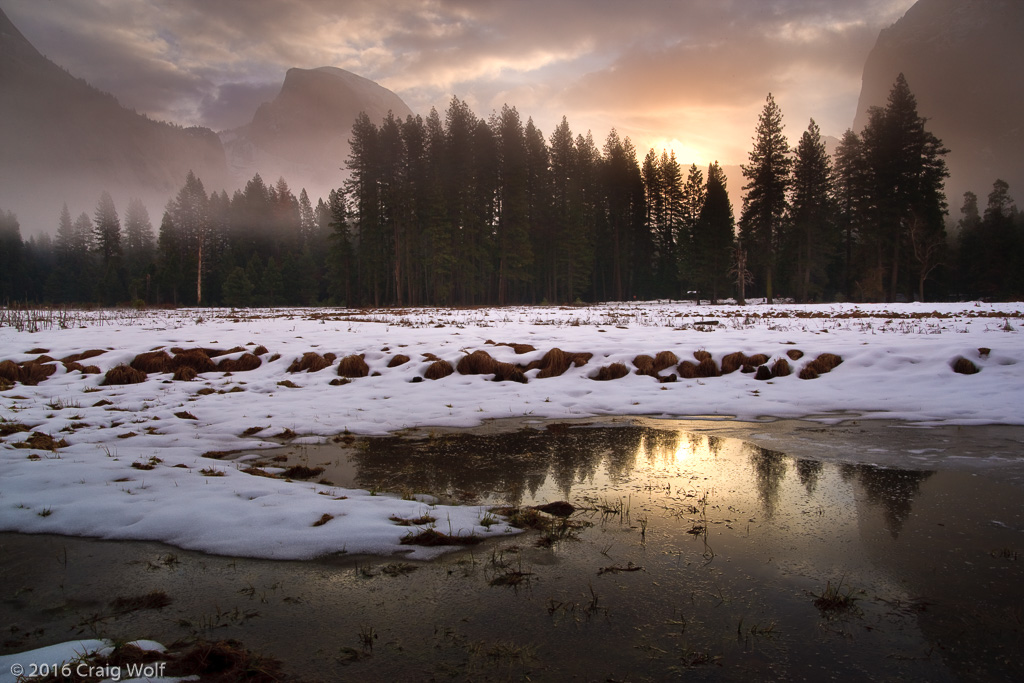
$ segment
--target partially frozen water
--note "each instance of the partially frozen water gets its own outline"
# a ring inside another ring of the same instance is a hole
[[[470,431],[421,429],[386,438],[351,437],[323,446],[297,446],[259,454],[265,465],[324,467],[321,476],[337,485],[495,505],[532,505],[564,500],[576,506],[571,530],[545,535],[534,531],[460,551],[428,564],[405,563],[402,558],[333,557],[311,562],[276,562],[207,556],[149,543],[115,543],[67,538],[0,534],[0,622],[7,626],[0,654],[78,637],[146,637],[170,643],[180,637],[237,638],[251,648],[284,659],[287,671],[311,680],[708,680],[1021,679],[1024,667],[1018,655],[1024,642],[1024,516],[1020,472],[1023,429],[999,427],[919,428],[879,423],[750,423],[635,419],[586,423],[495,423]],[[164,589],[174,602],[161,610],[111,616],[110,599]],[[832,592],[851,599],[846,610],[826,610],[817,598]]]

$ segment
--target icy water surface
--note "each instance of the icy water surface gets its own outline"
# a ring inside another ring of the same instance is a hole
[[[469,432],[421,430],[387,438],[346,438],[327,446],[301,446],[259,455],[268,464],[306,464],[336,484],[513,507],[568,501],[577,511],[546,529],[472,547],[425,565],[400,558],[328,558],[313,562],[276,562],[213,557],[158,545],[2,534],[0,623],[8,624],[0,654],[76,637],[235,638],[255,650],[284,659],[286,671],[305,680],[931,680],[1011,680],[1024,678],[1024,581],[1020,463],[1024,430],[994,427],[915,429],[886,425],[633,421],[622,423],[496,425]],[[111,616],[110,599],[165,590],[173,601],[165,608]]]

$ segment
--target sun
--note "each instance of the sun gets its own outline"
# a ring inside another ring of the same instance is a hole
[[[704,150],[673,137],[658,137],[650,140],[646,148],[653,148],[658,155],[663,151],[674,152],[676,160],[684,169],[695,163],[700,169],[710,163],[710,157]]]

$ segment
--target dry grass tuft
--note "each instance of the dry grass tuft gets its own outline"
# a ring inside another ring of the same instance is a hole
[[[31,434],[29,438],[21,442],[14,444],[14,448],[44,450],[55,451],[59,448],[67,447],[69,444],[63,439],[56,441],[51,435],[36,431]]]
[[[770,357],[764,354],[754,354],[753,356],[747,357],[746,364],[751,365],[757,367],[765,364],[769,361]]]
[[[496,363],[494,375],[495,373],[494,381],[513,381],[521,383],[527,383],[527,379],[522,369],[515,365],[508,363]]]
[[[495,346],[503,346],[512,348],[515,354],[519,355],[535,351],[537,350],[534,346],[527,344],[501,342],[503,343],[497,343],[491,340],[488,340],[484,343]]]
[[[460,374],[465,375],[493,374],[496,370],[498,362],[485,351],[478,350],[462,357],[457,364],[456,369]]]
[[[711,354],[705,350],[701,349],[693,353],[694,358],[699,362],[703,362],[704,360],[712,358]]]
[[[654,370],[656,374],[668,368],[675,366],[679,361],[678,357],[672,351],[661,351],[654,357]]]
[[[172,365],[175,370],[181,367],[189,367],[193,369],[198,373],[211,372],[216,371],[217,367],[204,350],[198,349],[193,349],[183,350],[175,355],[172,360]]]
[[[646,354],[642,354],[637,356],[632,360],[632,364],[637,368],[636,374],[641,375],[654,375],[654,358]]]
[[[761,365],[757,367],[755,379],[763,381],[772,379],[773,375],[771,370],[765,365]]]
[[[6,437],[16,433],[27,432],[30,428],[24,424],[2,421],[4,422],[0,422],[0,438]]]
[[[785,358],[778,358],[771,368],[771,373],[773,377],[783,377],[788,376],[793,372],[789,363]]]
[[[407,363],[411,360],[409,356],[402,354],[398,354],[392,357],[387,366],[389,368],[398,367]]]
[[[19,381],[21,369],[19,365],[10,360],[0,361],[0,379],[10,384],[13,384]]]
[[[33,386],[43,381],[52,375],[56,370],[56,365],[52,363],[41,363],[36,360],[22,363],[20,367],[19,378],[22,384]]]
[[[339,361],[337,372],[339,377],[348,378],[353,378],[366,377],[369,373],[369,368],[364,359],[364,353],[357,355],[350,355],[343,358]]]
[[[174,372],[172,379],[175,381],[192,381],[198,376],[196,371],[194,368],[187,366],[179,366]]]
[[[259,345],[253,350],[253,354],[257,356],[261,356],[266,354],[270,351],[263,345]]]
[[[802,368],[798,376],[801,379],[809,380],[810,379],[815,379],[820,376],[816,369],[813,366],[813,364],[809,364],[803,368]]]
[[[181,419],[194,420],[199,419],[188,411],[180,411],[175,413],[175,416]]]
[[[119,597],[110,602],[110,607],[117,612],[124,613],[150,609],[160,609],[171,604],[172,600],[168,594],[161,590],[154,590],[147,594],[129,597]]]
[[[322,370],[330,366],[331,362],[316,352],[306,352],[299,358],[294,360],[286,371],[290,373],[305,372],[310,373]]]
[[[710,356],[708,356],[699,362],[696,368],[697,377],[704,378],[717,377],[721,374],[718,367]]]
[[[285,680],[280,661],[265,657],[245,650],[241,644],[233,640],[226,640],[213,643],[206,641],[197,642],[189,651],[184,653],[170,663],[167,670],[168,674],[180,677],[194,676],[198,679],[213,681],[246,681],[250,683],[269,683]]]
[[[723,375],[732,373],[744,366],[748,364],[746,355],[742,352],[734,352],[723,357],[721,364],[721,372]]]
[[[992,349],[985,347],[978,348],[979,358],[988,358]]]
[[[324,468],[320,467],[314,467],[312,468],[301,465],[295,465],[283,471],[279,476],[291,479],[309,479],[318,476],[324,472]]]
[[[335,518],[332,514],[324,513],[319,519],[312,524],[313,527],[317,527],[322,526]]]
[[[416,534],[410,534],[402,538],[400,543],[404,545],[416,545],[429,547],[454,545],[459,546],[474,545],[480,543],[482,539],[476,536],[471,535],[467,536],[453,536],[441,533],[431,529],[426,529]]]
[[[97,349],[93,349],[75,354],[72,354],[60,360],[65,363],[74,362],[78,362],[104,354],[105,351]]]
[[[137,354],[130,363],[130,367],[148,374],[153,373],[162,373],[171,372],[173,368],[172,357],[165,351],[162,350]]]
[[[622,363],[614,363],[608,366],[601,367],[596,374],[591,376],[591,379],[598,381],[607,381],[619,379],[629,374],[628,368]]]
[[[961,356],[954,361],[952,368],[955,373],[968,375],[980,372],[980,369],[970,360]]]
[[[245,353],[235,360],[229,359],[222,360],[218,365],[218,369],[225,372],[245,372],[254,370],[262,365],[262,360],[254,354],[250,353]]]
[[[814,377],[804,377],[803,370],[800,375],[801,379],[812,379],[829,372],[843,362],[841,357],[835,354],[827,353],[821,354],[807,365],[804,370],[813,370]]]
[[[697,370],[698,366],[694,363],[690,361],[682,361],[676,368],[680,378],[685,379],[694,379],[698,377]]]
[[[540,360],[534,361],[527,365],[524,370],[541,369],[536,378],[540,379],[559,376],[568,370],[570,366],[583,367],[592,358],[593,354],[585,352],[581,353],[567,353],[558,348],[553,348],[544,355]]]
[[[121,364],[107,371],[104,378],[102,385],[106,386],[134,384],[142,382],[146,380],[146,373],[131,367],[130,365]]]
[[[794,361],[798,360],[804,356],[804,354],[801,350],[795,349],[787,350],[786,354],[789,358],[789,359]]]
[[[432,362],[428,367],[424,375],[425,379],[436,380],[441,379],[454,373],[455,371],[451,364],[447,360],[437,359]]]

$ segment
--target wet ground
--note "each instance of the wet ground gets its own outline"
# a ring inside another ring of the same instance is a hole
[[[1008,427],[913,427],[873,421],[748,423],[633,419],[575,423],[491,423],[478,430],[418,430],[386,438],[342,437],[339,443],[259,453],[266,464],[324,467],[323,477],[338,485],[516,507],[568,500],[577,510],[565,521],[549,517],[547,529],[473,547],[424,565],[393,558],[334,557],[312,562],[276,562],[208,556],[150,543],[119,543],[61,537],[0,534],[0,654],[80,637],[238,639],[251,649],[283,659],[286,672],[306,680],[931,680],[1021,680],[1024,676],[1024,505],[1024,429]],[[125,611],[112,608],[112,599],[163,590],[172,600],[166,607]]]

